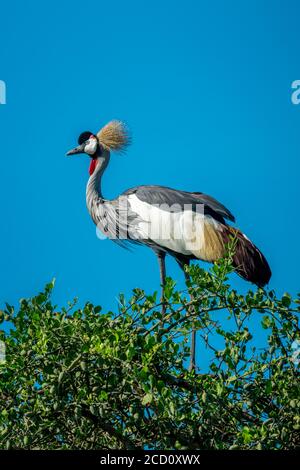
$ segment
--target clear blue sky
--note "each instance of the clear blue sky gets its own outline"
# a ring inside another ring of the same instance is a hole
[[[1,47],[0,79],[7,84],[7,105],[0,105],[0,132],[1,150],[0,173],[1,212],[0,249],[0,302],[17,303],[18,299],[37,293],[53,276],[57,278],[54,300],[60,305],[77,295],[82,303],[88,300],[114,309],[118,292],[128,293],[136,286],[152,291],[159,286],[157,261],[150,250],[140,248],[131,254],[111,242],[98,240],[85,205],[85,187],[88,176],[88,156],[66,159],[65,152],[76,144],[79,132],[86,130],[96,131],[111,118],[125,119],[132,130],[134,141],[126,156],[113,156],[104,180],[103,192],[107,198],[114,197],[127,188],[141,184],[161,184],[181,189],[206,192],[227,205],[237,218],[237,225],[265,252],[273,271],[270,287],[283,291],[299,292],[299,210],[300,106],[291,104],[291,82],[300,78],[299,55],[299,1],[156,1],[62,1],[58,2],[2,2],[0,39]],[[168,272],[182,283],[182,275],[174,262],[168,261]],[[245,283],[236,277],[233,284],[244,289]]]

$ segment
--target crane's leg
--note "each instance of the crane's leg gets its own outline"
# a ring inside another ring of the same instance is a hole
[[[193,322],[193,325],[191,335],[190,359],[189,370],[192,371],[196,369],[196,330]],[[177,261],[184,273],[185,279],[186,282],[190,280],[190,278],[189,274],[185,271],[184,267],[185,265],[189,265],[189,260],[185,260],[183,261],[179,259],[177,259]],[[194,308],[191,304],[190,309],[190,313],[194,313]],[[190,296],[191,300],[193,300],[193,297],[191,293]]]
[[[164,300],[164,289],[165,285],[166,275],[165,258],[166,254],[167,253],[160,251],[157,253],[159,264],[160,273],[161,289],[161,304],[162,302],[161,311],[163,318],[166,310],[166,306]]]

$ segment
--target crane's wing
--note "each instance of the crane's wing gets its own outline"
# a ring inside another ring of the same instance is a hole
[[[196,211],[196,206],[202,204],[204,208],[204,214],[209,215],[219,222],[224,223],[224,219],[227,219],[235,223],[235,218],[231,212],[222,204],[210,196],[200,192],[188,192],[161,186],[153,186],[150,185],[146,186],[140,186],[132,188],[122,193],[127,196],[134,195],[141,201],[153,205],[163,205],[171,207],[175,205],[178,206],[179,210],[183,210],[185,205],[191,206],[192,210]]]

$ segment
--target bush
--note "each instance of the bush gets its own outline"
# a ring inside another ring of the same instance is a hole
[[[8,322],[0,337],[6,346],[6,362],[0,363],[0,447],[18,449],[224,449],[294,449],[300,446],[300,420],[299,371],[297,357],[300,344],[298,320],[300,297],[294,300],[287,294],[278,299],[274,292],[261,289],[242,295],[229,287],[227,276],[231,269],[228,260],[221,260],[209,273],[197,266],[189,267],[190,281],[187,292],[178,292],[173,281],[169,277],[165,291],[166,315],[162,317],[155,295],[149,295],[137,288],[128,303],[121,294],[118,313],[102,313],[101,308],[88,303],[81,309],[72,304],[58,311],[51,303],[52,282],[36,297],[21,301],[17,313],[9,304],[1,316],[0,322]],[[186,367],[189,350],[188,336],[193,323],[197,330],[197,347],[200,363],[196,371],[188,371]],[[201,361],[201,352],[210,353],[210,360]],[[263,345],[259,344],[264,330],[266,338]]]

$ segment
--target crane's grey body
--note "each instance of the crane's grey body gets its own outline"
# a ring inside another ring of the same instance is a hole
[[[188,259],[195,258],[193,251],[188,249],[182,239],[183,235],[179,232],[179,240],[173,239],[171,231],[175,225],[183,222],[184,212],[188,210],[194,213],[191,217],[197,217],[197,211],[202,210],[202,219],[198,219],[199,227],[204,218],[217,226],[224,223],[224,219],[234,220],[233,216],[227,208],[211,197],[202,193],[194,193],[176,190],[167,187],[150,185],[135,187],[127,190],[115,199],[107,200],[103,197],[101,189],[101,179],[109,161],[109,152],[104,152],[99,156],[97,165],[87,184],[86,199],[89,212],[94,222],[104,235],[125,247],[127,243],[142,244],[149,246],[157,252],[162,251],[170,254],[181,260],[185,257]],[[160,236],[150,237],[152,225],[156,226],[163,225],[166,232],[164,239]]]
[[[202,204],[205,206],[205,213],[214,217],[218,220],[223,221],[227,219],[232,221],[236,220],[229,210],[215,199],[209,196],[199,192],[188,192],[174,189],[167,187],[155,185],[149,185],[145,186],[141,186],[135,187],[124,192],[125,195],[131,195],[135,194],[140,201],[153,205],[160,205],[163,211],[174,207],[172,210],[176,210],[176,205],[179,210],[184,210],[185,206],[191,205],[193,210],[197,211],[197,205]]]

